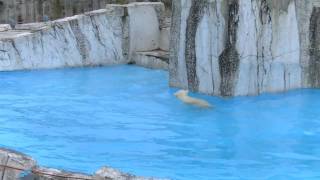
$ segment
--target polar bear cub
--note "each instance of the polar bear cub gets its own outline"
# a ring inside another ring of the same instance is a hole
[[[212,106],[211,104],[204,100],[199,99],[191,97],[188,95],[189,91],[187,90],[181,90],[177,91],[174,95],[179,99],[185,103],[194,105],[204,108],[211,108]]]

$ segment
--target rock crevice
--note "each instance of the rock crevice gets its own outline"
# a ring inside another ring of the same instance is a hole
[[[238,53],[236,48],[237,36],[237,32],[239,17],[238,18],[239,5],[237,0],[232,0],[232,1],[228,3],[228,16],[226,17],[228,26],[226,34],[227,34],[225,45],[225,49],[219,57],[219,68],[221,79],[220,89],[221,95],[226,96],[230,96],[234,93],[234,89],[237,79],[240,58],[239,60],[239,53]]]

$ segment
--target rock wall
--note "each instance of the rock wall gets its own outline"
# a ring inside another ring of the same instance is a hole
[[[164,16],[164,5],[161,3],[134,3],[127,5],[109,5],[104,9],[88,12],[84,14],[42,23],[17,24],[14,29],[10,29],[10,25],[0,25],[0,71],[7,71],[25,69],[57,68],[64,67],[93,66],[120,64],[125,64],[131,62],[131,55],[137,51],[147,51],[161,49],[161,40],[162,38],[160,25]],[[139,20],[146,16],[146,21]],[[164,36],[168,39],[170,37]]]
[[[320,0],[310,0],[306,1],[296,0],[194,0],[187,1],[181,0],[173,0],[172,8],[173,14],[171,35],[170,60],[170,84],[174,86],[213,95],[229,96],[246,95],[254,95],[266,92],[276,92],[305,87],[320,87],[319,63],[320,57],[319,51],[320,47]]]
[[[128,16],[127,20],[128,24],[128,58],[131,64],[135,64],[141,66],[154,69],[168,69],[168,51],[169,47],[170,25],[170,19],[165,8],[164,4],[160,2],[142,2],[138,3],[131,3],[126,6],[125,4]]]
[[[123,46],[124,42],[123,33],[123,23],[122,19],[124,12],[122,11],[109,13],[106,9],[91,12],[46,23],[24,24],[17,26],[15,30],[11,30],[0,33],[0,70],[5,71],[9,70],[28,69],[53,68],[64,67],[89,66],[116,64],[126,63],[128,60],[123,57]]]
[[[128,5],[129,22],[130,32],[129,30],[130,36],[130,52],[143,51],[151,51],[160,48],[160,21],[161,21],[159,17],[163,16],[158,12],[164,12],[164,9],[158,9],[153,6],[150,6],[149,3],[140,3],[138,4],[134,3]],[[155,6],[160,8],[164,8],[164,6]]]

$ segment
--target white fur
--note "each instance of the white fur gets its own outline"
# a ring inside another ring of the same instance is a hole
[[[204,108],[208,108],[212,107],[212,105],[206,101],[204,100],[199,99],[191,97],[188,95],[189,91],[187,90],[180,90],[174,94],[176,97],[185,103],[194,105]]]

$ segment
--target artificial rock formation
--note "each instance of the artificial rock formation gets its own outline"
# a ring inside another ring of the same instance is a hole
[[[246,95],[254,95],[266,92],[276,92],[305,87],[320,87],[319,65],[320,57],[320,33],[320,0],[310,0],[306,1],[296,0],[192,0],[188,1],[182,0],[173,0],[173,10],[170,62],[170,84],[174,86],[213,95],[229,96]]]
[[[104,9],[89,12],[79,15],[42,23],[17,24],[13,30],[9,25],[0,25],[0,71],[6,71],[26,69],[36,69],[87,66],[97,66],[104,65],[125,64],[134,61],[133,54],[139,51],[143,52],[157,50],[165,46],[162,39],[169,39],[168,34],[162,35],[163,29],[169,31],[162,27],[164,20],[164,5],[161,3],[134,3],[127,5],[109,5]],[[143,17],[148,17],[142,22]]]
[[[128,57],[132,63],[145,67],[149,68],[164,69],[168,69],[168,51],[169,47],[170,25],[170,20],[167,16],[164,5],[161,3],[130,3],[132,4],[127,5],[128,12],[129,30],[129,42],[128,40],[129,48]],[[153,4],[153,6],[149,5]]]
[[[11,30],[0,33],[0,67],[1,71],[8,70],[51,68],[66,67],[85,66],[101,65],[125,63],[127,61],[123,56],[122,48],[123,42],[122,14],[117,14],[113,13],[109,15],[106,9],[91,12],[46,23],[24,24],[17,26],[15,30]]]

